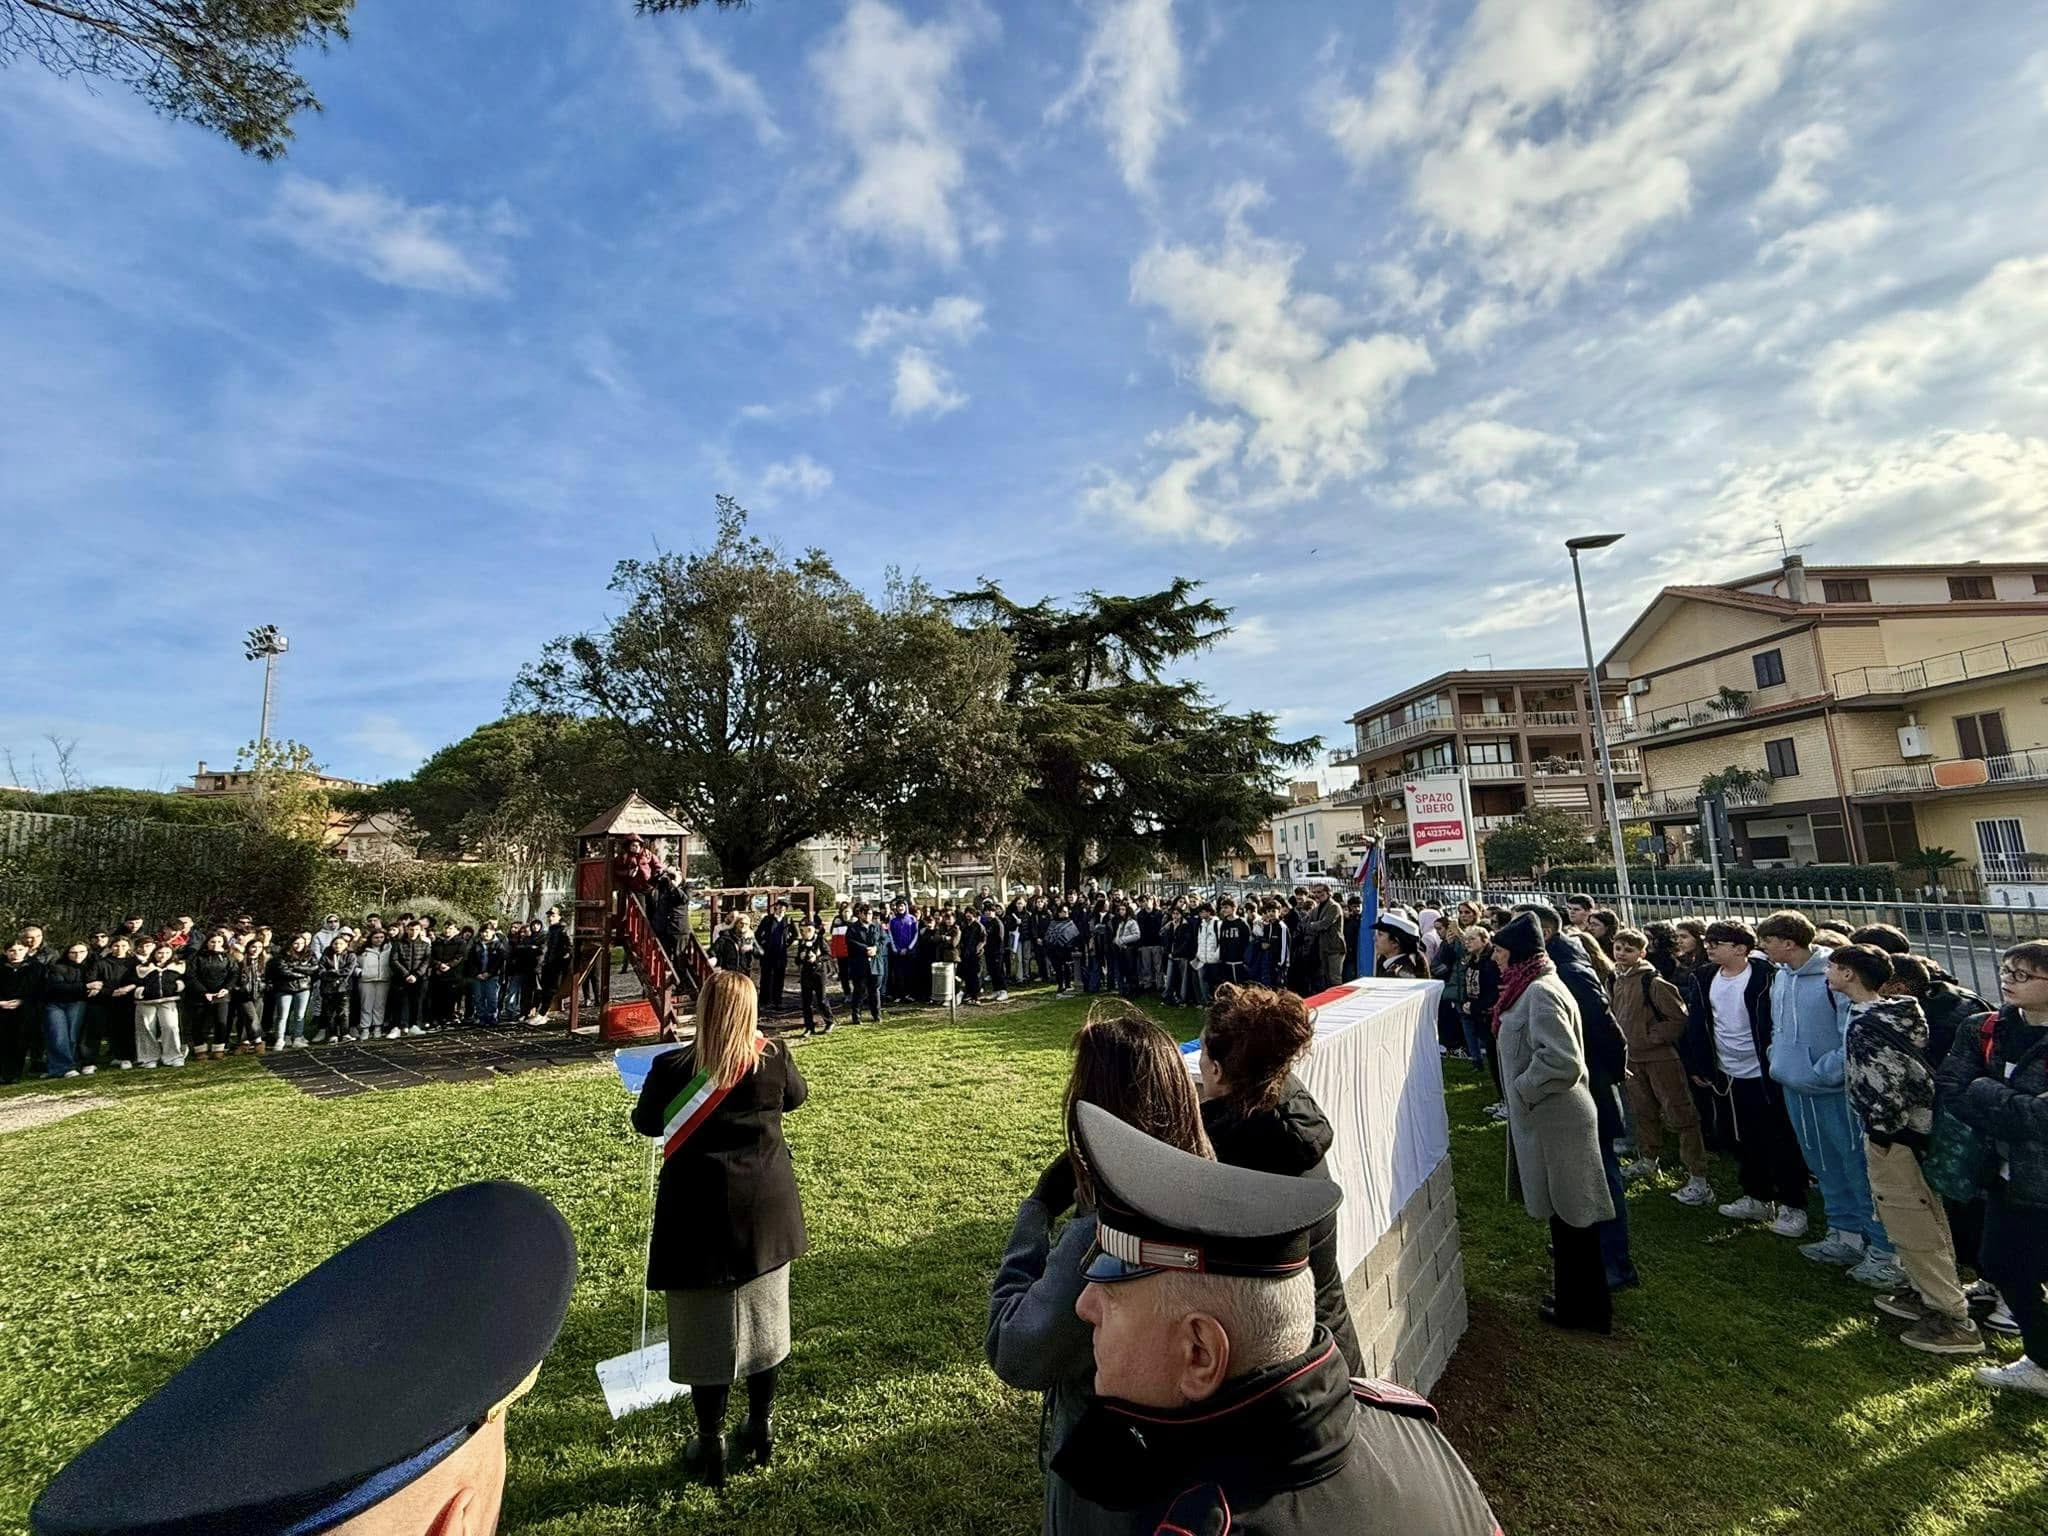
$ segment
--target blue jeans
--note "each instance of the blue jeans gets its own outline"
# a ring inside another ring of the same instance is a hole
[[[508,971],[503,979],[502,1002],[504,1015],[515,1020],[523,1017],[528,1012],[526,1001],[526,977],[521,973]]]
[[[500,980],[496,977],[477,977],[470,982],[470,1023],[493,1028],[497,1024],[500,986]]]
[[[44,1008],[44,1035],[47,1078],[61,1078],[78,1067],[78,1050],[85,1006],[84,999],[63,1003],[45,1003]]]
[[[275,1042],[281,1044],[286,1037],[303,1040],[311,996],[310,990],[293,993],[281,991],[273,994],[272,1019]]]
[[[1468,1057],[1475,1064],[1483,1068],[1492,1044],[1490,1022],[1477,1019],[1472,1005],[1460,1003],[1456,1006]]]
[[[1829,1229],[1860,1235],[1871,1245],[1889,1250],[1889,1240],[1874,1210],[1861,1128],[1850,1109],[1845,1093],[1810,1093],[1788,1088],[1782,1090],[1787,1114],[1808,1168],[1818,1181]]]

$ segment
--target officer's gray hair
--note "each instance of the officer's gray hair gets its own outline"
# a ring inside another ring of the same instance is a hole
[[[1315,1322],[1315,1288],[1311,1272],[1305,1268],[1284,1278],[1217,1275],[1161,1270],[1152,1298],[1160,1316],[1175,1320],[1198,1311],[1218,1318],[1230,1340],[1230,1375],[1235,1376],[1301,1355],[1311,1346]]]

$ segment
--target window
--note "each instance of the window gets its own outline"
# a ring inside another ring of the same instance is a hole
[[[1891,863],[1909,855],[1921,845],[1911,804],[1863,805],[1859,810],[1867,859],[1874,863]]]
[[[2018,818],[1993,818],[1973,822],[1981,865],[1985,876],[1995,880],[2011,880],[2025,877],[2032,863],[2027,850],[2023,827]]]
[[[1988,576],[1950,576],[1947,583],[1951,600],[1989,600],[1995,597],[1992,578]]]
[[[1789,836],[1758,836],[1749,839],[1748,848],[1750,858],[1754,860],[1773,860],[1788,861],[1791,857],[1791,845]]]
[[[1514,761],[1514,749],[1512,740],[1483,740],[1467,742],[1467,761],[1472,764],[1508,764]]]
[[[1825,579],[1823,583],[1824,601],[1828,603],[1867,603],[1873,600],[1868,579],[1852,579]]]
[[[1753,660],[1755,683],[1758,688],[1766,688],[1782,684],[1786,681],[1781,650],[1774,649],[1754,655]]]
[[[2037,574],[2032,577],[2034,594],[2040,594],[2048,593],[2048,574]]]
[[[1815,844],[1815,859],[1821,863],[1852,863],[1851,853],[1842,816],[1839,812],[1815,812],[1809,818],[1811,831]]]
[[[1448,742],[1435,744],[1424,749],[1410,751],[1404,754],[1404,766],[1406,772],[1415,772],[1425,769],[1453,766],[1452,746]]]
[[[1954,720],[1960,751],[1959,755],[1964,758],[1993,758],[2006,756],[2009,749],[2000,711],[1958,717]]]
[[[1767,769],[1775,780],[1798,776],[1799,770],[1795,741],[1791,738],[1766,740],[1764,744]]]

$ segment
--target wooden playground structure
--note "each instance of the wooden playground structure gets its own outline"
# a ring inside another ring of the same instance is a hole
[[[678,1035],[693,1015],[695,996],[716,967],[698,931],[694,902],[702,899],[707,933],[729,911],[752,912],[758,897],[770,908],[781,898],[815,916],[815,893],[810,886],[723,887],[691,892],[687,880],[688,829],[635,792],[579,832],[571,928],[571,963],[567,1001],[569,1028],[577,1029],[594,1009],[602,1040],[641,1041]],[[685,921],[676,926],[673,952],[657,930],[647,892],[636,889],[639,874],[627,855],[628,845],[636,840],[680,882]],[[639,986],[639,997],[614,998],[613,946],[620,948]],[[594,990],[595,1002],[582,1001],[586,983]]]

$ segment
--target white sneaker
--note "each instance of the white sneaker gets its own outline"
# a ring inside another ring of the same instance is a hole
[[[96,1074],[97,1068],[95,1065],[86,1065],[80,1069],[82,1076],[91,1076]]]
[[[391,1027],[384,1036],[387,1040],[400,1038],[403,1032],[399,1027]]]
[[[1485,1112],[1488,1116],[1497,1121],[1505,1121],[1509,1115],[1508,1107],[1503,1100],[1487,1107]]]
[[[1735,1201],[1718,1206],[1719,1214],[1731,1220],[1744,1221],[1774,1221],[1778,1209],[1772,1204],[1745,1195]]]
[[[157,1068],[160,1064],[159,1062],[146,1062],[142,1064],[144,1068],[152,1070]]]
[[[114,1065],[120,1070],[128,1070],[133,1069],[134,1065],[133,1061],[129,1060],[119,1060]]]
[[[1877,1289],[1889,1291],[1908,1283],[1908,1277],[1894,1254],[1871,1248],[1860,1262],[1848,1271],[1849,1278]]]
[[[1980,1328],[2007,1337],[2017,1336],[2020,1332],[2019,1326],[2002,1297],[1988,1314],[1978,1320]]]
[[[1009,995],[1006,990],[1001,990],[994,994],[994,1001],[999,1002],[1005,1002],[1009,1000]]]
[[[1672,1198],[1687,1206],[1698,1207],[1711,1203],[1714,1198],[1714,1191],[1711,1185],[1703,1176],[1691,1176],[1686,1185],[1674,1193]]]
[[[1805,1211],[1788,1205],[1780,1206],[1776,1219],[1772,1222],[1770,1230],[1774,1235],[1794,1239],[1803,1237],[1808,1233],[1809,1219]]]
[[[1976,1381],[1985,1387],[2014,1391],[2048,1397],[2048,1371],[2028,1357],[2024,1356],[2010,1363],[1999,1367],[1980,1367],[1973,1372]]]
[[[81,1072],[77,1069],[71,1069],[62,1074],[63,1079],[74,1079],[81,1076]]]
[[[327,1031],[323,1030],[314,1034],[311,1038],[311,1043],[315,1045],[327,1043],[329,1037]]]
[[[423,1036],[427,1030],[422,1026],[416,1025],[409,1028],[407,1032],[409,1036],[416,1037]]]
[[[1802,1256],[1816,1263],[1849,1267],[1859,1264],[1866,1255],[1862,1235],[1830,1229],[1821,1241],[1802,1245],[1799,1251]]]

